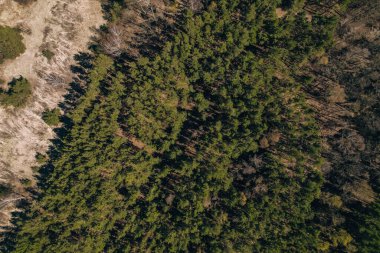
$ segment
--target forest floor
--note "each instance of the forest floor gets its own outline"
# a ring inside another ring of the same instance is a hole
[[[53,130],[41,120],[41,115],[44,110],[54,108],[62,100],[72,76],[70,66],[74,63],[73,54],[86,50],[95,28],[104,23],[99,1],[95,0],[37,0],[28,5],[21,5],[12,0],[0,0],[0,25],[4,25],[19,28],[22,32],[26,49],[25,53],[13,60],[9,60],[0,65],[0,78],[7,82],[13,78],[21,75],[29,80],[33,87],[33,95],[25,108],[17,109],[0,107],[0,183],[12,185],[13,193],[5,199],[0,199],[0,227],[9,224],[10,212],[16,208],[14,202],[26,193],[21,183],[20,179],[26,182],[33,181],[33,166],[38,165],[35,158],[37,152],[43,153],[47,150],[54,135]]]

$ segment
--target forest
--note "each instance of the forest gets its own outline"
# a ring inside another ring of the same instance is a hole
[[[75,75],[61,108],[45,111],[42,117],[47,124],[55,126],[57,136],[36,174],[39,186],[29,188],[33,198],[19,203],[21,211],[14,213],[14,226],[5,233],[0,248],[4,252],[264,252],[377,252],[380,247],[379,156],[379,89],[375,76],[361,87],[355,84],[369,75],[363,67],[360,74],[349,76],[346,68],[350,63],[335,46],[344,14],[371,4],[361,0],[208,0],[170,1],[102,0],[106,24],[99,29],[89,52],[76,55],[77,65],[71,67]],[[19,105],[30,92],[27,80],[21,77],[0,94],[0,103]],[[355,117],[336,114],[332,120],[327,110],[345,106]],[[326,74],[346,82],[345,88],[326,81]],[[379,49],[375,39],[373,45],[373,52]],[[326,131],[334,131],[334,135],[326,135]]]

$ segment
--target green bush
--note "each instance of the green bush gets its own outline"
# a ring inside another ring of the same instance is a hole
[[[42,118],[45,122],[47,124],[51,126],[54,126],[59,124],[60,120],[60,110],[57,108],[56,108],[52,110],[48,110],[43,113]]]
[[[42,51],[42,55],[50,62],[52,58],[53,58],[55,54],[51,51],[49,49],[45,49],[43,50]]]
[[[45,163],[47,160],[47,156],[43,154],[39,153],[37,153],[35,157],[37,162],[41,164]]]
[[[25,105],[28,99],[32,93],[32,89],[30,84],[27,79],[21,77],[17,79],[15,78],[8,84],[9,88],[7,91],[0,89],[0,103],[1,103],[7,106],[21,107]]]
[[[25,50],[25,46],[22,41],[23,38],[18,30],[13,28],[4,26],[0,26],[0,63],[7,59],[13,59],[17,57],[22,54]]]

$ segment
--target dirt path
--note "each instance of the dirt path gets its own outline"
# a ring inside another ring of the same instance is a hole
[[[24,41],[27,51],[15,60],[7,61],[0,66],[0,78],[8,81],[17,76],[21,75],[27,78],[33,85],[33,96],[26,107],[22,109],[16,109],[0,107],[0,182],[6,182],[15,185],[19,185],[19,178],[32,178],[32,167],[36,165],[35,156],[36,152],[45,152],[50,144],[49,139],[54,137],[53,131],[41,120],[41,113],[48,108],[54,108],[62,99],[71,78],[70,66],[73,62],[73,54],[86,49],[94,28],[104,23],[102,16],[99,0],[39,0],[28,6],[22,6],[11,0],[0,0],[0,25],[5,25],[13,27],[19,27],[23,32]],[[0,207],[0,225],[8,223],[9,211],[15,207],[8,205],[6,209]],[[50,50],[54,55],[50,61],[42,54],[42,50]]]

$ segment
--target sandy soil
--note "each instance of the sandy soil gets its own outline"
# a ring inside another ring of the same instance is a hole
[[[21,6],[12,0],[0,0],[0,24],[20,28],[23,32],[24,41],[27,51],[15,60],[7,61],[0,66],[0,79],[7,81],[20,75],[25,77],[33,84],[33,96],[25,108],[19,109],[0,107],[0,182],[6,182],[12,184],[15,192],[7,199],[0,199],[0,225],[8,224],[9,212],[14,209],[14,199],[18,199],[20,194],[24,195],[19,179],[26,178],[33,179],[32,167],[36,165],[35,156],[37,152],[44,153],[50,144],[49,140],[54,137],[54,131],[41,120],[41,113],[48,108],[54,108],[62,100],[71,77],[70,66],[73,62],[73,54],[86,49],[94,28],[104,23],[99,2],[95,0],[39,0],[28,6]],[[49,62],[42,52],[45,48],[54,53],[54,56]]]

